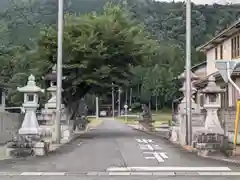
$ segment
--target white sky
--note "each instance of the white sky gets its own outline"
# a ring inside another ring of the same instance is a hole
[[[233,3],[240,3],[240,0],[193,0],[191,1],[197,4],[206,4],[219,3],[224,4],[228,2]],[[171,2],[173,0],[156,0],[159,1],[167,1]],[[175,2],[180,1],[185,1],[183,0],[175,0]]]

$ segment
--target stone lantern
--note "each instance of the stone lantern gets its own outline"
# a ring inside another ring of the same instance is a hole
[[[186,107],[186,71],[185,71],[177,78],[183,82],[183,84],[182,88],[179,89],[179,92],[180,90],[183,94],[183,98],[182,100],[179,108],[180,112],[184,112]],[[196,104],[194,100],[193,101],[193,96],[197,90],[193,85],[193,83],[192,82],[199,79],[199,77],[195,75],[195,74],[191,72],[191,87],[192,103],[192,109],[196,110],[194,109],[196,109]]]
[[[46,102],[45,107],[42,111],[43,118],[46,122],[47,120],[46,124],[49,125],[53,123],[52,121],[53,119],[53,114],[55,113],[57,105],[57,79],[56,66],[55,64],[52,68],[52,72],[48,73],[44,78],[44,80],[50,81],[50,87],[46,90],[51,93],[51,96],[47,103]],[[64,109],[64,105],[62,103],[61,108]]]
[[[45,105],[45,109],[56,109],[56,100],[57,84],[57,79],[56,66],[55,64],[52,68],[52,72],[46,75],[44,79],[50,81],[50,87],[46,90],[51,93],[51,97]]]
[[[205,123],[205,129],[215,133],[223,134],[224,132],[224,131],[220,124],[217,112],[218,110],[221,106],[221,98],[220,93],[224,92],[226,90],[221,89],[220,87],[216,85],[214,76],[210,76],[208,80],[209,81],[207,87],[202,90],[202,93],[205,94],[206,100],[204,107],[206,109],[207,113]]]
[[[38,96],[40,92],[44,93],[44,90],[37,86],[36,87],[35,77],[32,75],[30,75],[26,86],[20,88],[19,86],[17,89],[18,91],[24,93],[24,102],[22,106],[24,107],[25,111],[25,116],[21,127],[19,130],[19,134],[22,135],[38,135],[41,133],[40,130],[38,122],[36,116],[36,110],[39,106],[38,102],[39,100],[39,96]]]

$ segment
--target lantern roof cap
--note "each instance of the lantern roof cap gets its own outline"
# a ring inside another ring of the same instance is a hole
[[[22,87],[18,87],[17,89],[19,92],[28,93],[37,93],[41,92],[44,93],[44,89],[39,88],[41,87],[36,86],[35,78],[32,74],[28,77],[28,81],[26,86]]]
[[[215,77],[212,75],[211,75],[208,80],[208,84],[202,91],[202,93],[208,94],[209,93],[218,93],[225,92],[225,90],[220,88],[220,87],[216,85],[215,81]]]

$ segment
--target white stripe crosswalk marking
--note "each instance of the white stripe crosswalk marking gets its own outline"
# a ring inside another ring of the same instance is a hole
[[[65,176],[66,172],[44,172],[43,175],[46,176]]]
[[[19,175],[23,176],[39,176],[43,175],[43,172],[24,172]]]
[[[154,172],[163,171],[190,171],[201,172],[212,171],[214,172],[231,171],[231,169],[227,167],[172,167],[168,166],[164,167],[160,166],[162,167],[112,167],[107,169],[107,171],[118,171],[122,172],[127,171],[135,171],[133,172],[140,171],[140,172],[147,171],[156,171]]]
[[[148,167],[143,167],[141,168],[145,168],[145,170],[140,169],[142,170],[134,171],[130,171],[129,172],[130,168],[126,169],[129,171],[122,171],[124,169],[121,169],[121,171],[113,171],[95,172],[87,172],[83,173],[75,172],[0,172],[0,177],[3,176],[35,176],[73,176],[77,177],[77,176],[81,177],[92,176],[159,176],[209,176],[239,176],[240,178],[240,172],[226,171],[230,168],[222,167],[221,166],[219,171],[189,171],[189,167],[187,171],[182,171],[184,169],[181,169],[181,171],[152,171],[149,167],[147,172],[146,169]],[[210,170],[210,169],[209,167],[203,167],[204,170]],[[177,169],[176,166],[175,169]],[[212,170],[214,170],[215,169],[211,169]],[[225,170],[223,171],[221,171],[221,170]]]
[[[198,175],[205,176],[221,176],[219,175],[224,176],[240,176],[240,172],[198,172]]]

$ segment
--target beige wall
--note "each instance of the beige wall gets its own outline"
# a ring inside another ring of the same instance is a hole
[[[206,52],[207,64],[207,75],[209,75],[217,71],[217,69],[215,67],[215,49],[214,48],[210,49],[210,50]]]
[[[231,39],[228,39],[224,41],[223,44],[223,59],[226,60],[230,60],[231,58]]]
[[[215,67],[215,60],[216,62],[215,55],[215,49],[217,46],[218,50],[218,57],[220,57],[220,44],[216,46],[214,46],[216,47],[209,50],[204,54],[206,54],[207,64],[207,75],[209,75],[217,71],[217,69]],[[223,44],[223,60],[229,60],[233,59],[231,57],[231,38],[228,39],[224,41],[223,40],[222,46]],[[219,61],[222,59],[218,59]],[[240,58],[239,59],[240,61]]]

